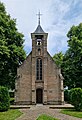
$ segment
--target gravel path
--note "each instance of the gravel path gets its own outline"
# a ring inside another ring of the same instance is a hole
[[[60,120],[82,120],[82,117],[81,119],[79,118],[74,117],[60,113],[60,109],[49,109],[49,106],[42,106],[38,105],[40,106],[33,106],[29,109],[20,109],[20,111],[24,113],[22,116],[15,120],[36,120],[37,117],[42,114],[46,114],[54,117],[59,119]]]

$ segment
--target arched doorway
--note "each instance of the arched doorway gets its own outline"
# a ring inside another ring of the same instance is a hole
[[[36,90],[36,103],[43,103],[43,90],[39,88],[39,89]]]

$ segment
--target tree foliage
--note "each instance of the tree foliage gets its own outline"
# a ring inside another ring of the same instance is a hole
[[[61,66],[63,62],[63,58],[64,56],[62,52],[60,52],[56,54],[53,56],[53,59],[58,66],[58,67],[62,67]]]
[[[63,56],[62,52],[59,53],[54,55],[53,58],[56,64],[60,67],[61,67],[62,72],[64,79],[64,87],[67,86],[68,86],[69,89],[77,87],[81,87],[82,89],[82,23],[81,23],[77,26],[72,26],[67,35],[69,39],[68,42],[68,49],[64,55]]]
[[[15,19],[11,19],[10,15],[7,14],[4,6],[3,3],[0,2],[0,85],[6,86],[13,89],[14,87],[17,71],[17,67],[23,62],[26,56],[25,51],[23,49],[23,45],[24,41],[23,37],[24,37],[22,33],[19,33],[16,27],[16,21]]]
[[[69,47],[64,56],[62,68],[63,68],[63,73],[65,80],[65,85],[69,87],[70,90],[70,88],[81,87],[82,89],[82,23],[77,26],[72,26],[72,27],[68,33],[67,35],[69,39],[68,42],[68,47]]]

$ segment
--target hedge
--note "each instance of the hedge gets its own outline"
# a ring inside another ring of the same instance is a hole
[[[6,87],[0,86],[0,111],[7,111],[10,107],[10,99],[8,89]]]
[[[77,111],[81,111],[82,109],[82,89],[80,88],[74,88],[70,90],[70,101],[73,106],[74,104],[74,106]]]

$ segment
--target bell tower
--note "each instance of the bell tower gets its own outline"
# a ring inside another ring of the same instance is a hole
[[[32,34],[31,32],[32,46],[32,104],[37,104],[35,103],[39,100],[36,100],[40,98],[37,98],[37,92],[36,94],[37,89],[41,89],[42,93],[42,96],[40,96],[42,99],[42,103],[45,104],[47,103],[47,76],[46,78],[47,74],[47,41],[48,33],[45,33],[42,28],[40,24],[40,15],[41,15],[39,11],[38,17],[39,15],[38,25],[36,29]]]
[[[41,15],[39,11],[39,14],[37,14],[39,17],[38,21],[38,25],[36,29],[32,34],[31,32],[32,44],[32,56],[45,56],[47,53],[47,39],[48,33],[45,33],[42,28],[40,24],[40,15]]]

